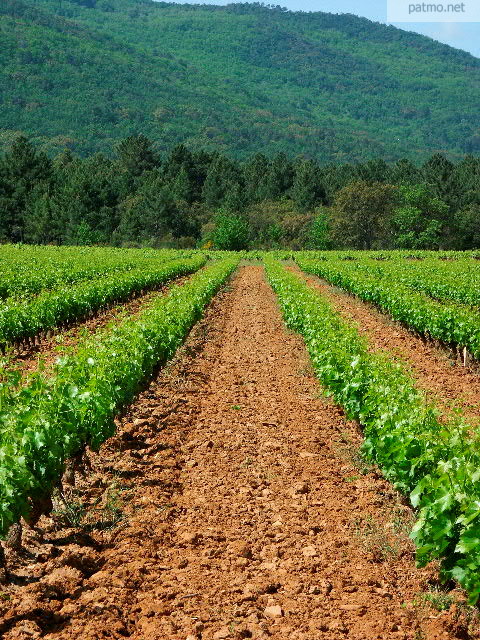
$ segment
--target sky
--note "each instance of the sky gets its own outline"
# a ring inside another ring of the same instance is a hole
[[[454,47],[465,50],[480,58],[480,23],[465,23],[445,22],[443,23],[391,23],[402,29],[423,34]],[[369,20],[387,23],[387,0],[264,0],[266,4],[278,4],[292,10],[315,11],[322,11],[334,13],[350,13],[368,18]],[[224,5],[238,0],[188,0],[189,3],[194,3]]]

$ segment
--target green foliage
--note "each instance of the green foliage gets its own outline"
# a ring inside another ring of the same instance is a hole
[[[86,443],[96,450],[115,430],[115,417],[122,408],[132,400],[145,382],[150,379],[156,367],[170,358],[186,336],[191,327],[200,317],[205,306],[238,263],[239,258],[228,256],[198,272],[182,286],[175,286],[165,295],[153,299],[137,318],[129,319],[100,331],[85,340],[75,352],[58,359],[53,377],[45,378],[41,372],[19,384],[18,374],[4,367],[0,387],[0,535],[5,535],[10,525],[29,512],[30,501],[49,493],[62,472],[64,461],[82,449]]]
[[[376,182],[368,182],[362,181],[353,182],[337,192],[332,210],[332,229],[336,245],[344,248],[353,247],[367,250],[376,247],[388,246],[388,233],[392,212],[396,198],[396,189],[393,185]]]
[[[397,284],[401,284],[415,291],[423,293],[431,298],[449,303],[454,302],[475,307],[480,304],[480,269],[476,261],[472,260],[472,255],[461,254],[456,257],[452,254],[446,255],[450,259],[440,261],[435,258],[435,254],[428,252],[417,253],[419,259],[407,261],[392,254],[393,259],[384,261],[379,265],[377,260],[374,264],[370,259],[361,260],[361,270],[367,274],[380,279],[386,282],[393,281]],[[460,305],[459,312],[466,311]]]
[[[100,231],[92,229],[88,222],[84,220],[77,225],[73,228],[71,238],[72,244],[79,246],[91,246],[100,243],[103,239]]]
[[[472,203],[464,208],[455,212],[453,219],[452,242],[451,246],[459,249],[475,247],[480,247],[480,203],[476,204]]]
[[[205,262],[205,256],[199,255],[190,259],[167,261],[164,265],[162,259],[148,267],[145,266],[130,270],[123,274],[118,272],[113,274],[80,283],[74,286],[60,287],[21,302],[15,299],[7,299],[0,308],[0,346],[33,337],[39,333],[73,321],[81,319],[109,304],[124,301],[136,293],[155,288],[172,278],[198,270]]]
[[[299,215],[291,201],[287,199],[274,201],[268,200],[258,203],[246,208],[245,215],[248,219],[250,230],[251,243],[255,248],[269,249],[280,248],[286,245],[290,246],[292,241],[297,239],[302,232],[302,228],[308,225],[310,217],[306,215]],[[294,234],[290,234],[291,224],[295,224]],[[299,220],[301,221],[297,226],[296,222]]]
[[[31,143],[24,137],[20,136],[13,143],[10,149],[0,161],[0,237],[5,240],[22,241],[24,229],[27,206],[33,191],[42,187],[46,188],[50,182],[52,171],[51,163],[44,153],[39,153]]]
[[[426,605],[440,612],[449,610],[454,603],[454,599],[452,595],[443,591],[437,587],[420,594],[418,599],[415,602],[415,604]]]
[[[395,209],[392,216],[393,245],[399,248],[422,249],[438,249],[442,242],[444,222],[448,215],[448,206],[438,197],[434,195],[426,185],[402,185],[399,189],[399,204]]]
[[[479,299],[478,290],[475,286],[471,287],[468,271],[464,272],[464,287],[460,289],[460,279],[452,275],[450,283],[429,278],[428,273],[410,280],[410,284],[403,284],[408,282],[408,275],[403,279],[401,265],[393,264],[390,268],[372,267],[367,264],[350,264],[346,261],[315,261],[300,257],[296,260],[302,269],[319,276],[359,297],[364,300],[376,305],[397,321],[425,336],[436,339],[450,346],[464,348],[476,358],[480,358],[480,313],[476,310],[448,300],[460,297],[463,293],[457,293],[457,284],[461,292],[470,291],[471,299]],[[444,299],[441,303],[425,294],[428,293]]]
[[[249,229],[247,220],[243,217],[238,215],[221,213],[217,217],[215,223],[215,229],[213,235],[213,240],[216,248],[221,250],[236,251],[247,249],[249,240]]]
[[[442,574],[445,579],[455,578],[469,592],[472,604],[480,597],[480,543],[478,524],[480,513],[480,458],[478,437],[466,426],[453,422],[441,422],[400,365],[381,353],[372,353],[356,328],[342,320],[328,302],[296,275],[286,271],[277,261],[266,260],[268,277],[275,291],[288,326],[302,335],[318,377],[337,403],[344,407],[348,416],[359,420],[364,430],[364,451],[382,470],[386,478],[409,497],[417,512],[417,520],[412,533],[417,549],[417,559],[422,566],[434,559],[442,559]]]
[[[19,296],[23,298],[83,281],[96,279],[103,276],[118,274],[140,268],[147,271],[163,266],[166,261],[191,256],[191,252],[185,255],[171,250],[153,251],[122,250],[105,248],[58,247],[54,246],[43,247],[18,244],[16,245],[1,245],[0,250],[0,298],[13,297],[17,303]]]
[[[175,146],[164,156],[157,155],[152,141],[144,136],[131,136],[118,146],[117,156],[110,158],[100,153],[81,159],[68,152],[61,153],[51,161],[23,138],[14,141],[11,150],[0,159],[0,241],[17,240],[33,243],[165,247],[183,248],[196,246],[202,237],[210,237],[218,213],[246,216],[251,231],[250,238],[257,248],[322,248],[343,246],[356,249],[374,247],[448,248],[465,249],[478,246],[478,212],[480,205],[480,159],[469,156],[455,165],[437,154],[421,168],[406,161],[389,164],[379,158],[356,164],[320,166],[315,160],[297,159],[291,162],[285,154],[266,155],[256,154],[242,163],[219,153],[195,152],[182,145]],[[436,169],[440,178],[448,170],[449,178],[441,200],[434,185]],[[317,210],[328,217],[328,222],[313,222]]]
[[[215,155],[209,166],[202,189],[202,198],[207,206],[214,209],[220,207],[225,204],[225,201],[232,193],[239,184],[241,179],[238,165],[228,158],[221,155]]]
[[[317,164],[310,160],[301,160],[295,168],[293,182],[291,193],[292,199],[300,212],[304,212],[314,210],[315,206],[323,202],[325,198],[325,192],[320,177],[320,170]]]
[[[315,212],[315,216],[312,221],[308,230],[307,241],[307,245],[309,249],[326,250],[331,247],[331,217],[329,212],[323,208]]]
[[[131,136],[121,142],[117,148],[117,153],[119,161],[119,167],[131,176],[136,177],[140,176],[146,171],[154,169],[159,163],[159,159],[153,148],[152,142],[143,134],[138,136]]]
[[[277,248],[281,246],[284,235],[284,230],[278,223],[274,223],[268,226],[267,226],[264,232],[262,240],[263,243],[270,248]]]
[[[119,225],[116,231],[116,239],[126,242],[134,238],[141,244],[148,244],[156,238],[161,238],[170,233],[175,237],[196,235],[198,231],[194,220],[181,211],[169,188],[158,171],[152,171],[145,175],[136,194],[135,198],[126,201],[122,207]]]
[[[303,154],[325,161],[349,161],[381,156],[390,160],[423,158],[443,148],[451,155],[480,152],[478,118],[480,62],[475,57],[420,35],[353,16],[313,12],[291,12],[284,9],[244,3],[226,6],[192,5],[133,0],[1,0],[0,81],[2,92],[0,111],[1,140],[8,144],[14,134],[25,132],[48,153],[70,148],[80,153],[111,152],[120,140],[142,132],[164,149],[183,141],[193,148],[231,152],[242,159],[255,152]]]

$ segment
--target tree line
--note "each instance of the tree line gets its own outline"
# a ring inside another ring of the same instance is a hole
[[[388,164],[380,158],[354,164],[320,164],[308,157],[289,158],[283,152],[272,156],[257,153],[243,162],[218,152],[192,151],[182,144],[161,155],[147,136],[130,136],[119,144],[113,158],[99,153],[83,158],[66,151],[52,158],[40,151],[25,137],[19,137],[0,158],[0,241],[17,243],[171,247],[215,247],[225,249],[260,248],[321,249],[336,248],[379,249],[397,248],[426,249],[471,249],[480,247],[480,157],[468,156],[455,163],[438,153],[419,166],[407,159]]]

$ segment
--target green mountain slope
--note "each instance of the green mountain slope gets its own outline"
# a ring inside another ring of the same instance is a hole
[[[480,150],[480,59],[427,38],[349,15],[291,12],[248,4],[238,4],[225,7],[160,3],[149,0],[2,0],[0,7],[0,145],[6,144],[21,130],[52,152],[67,146],[79,152],[109,151],[119,139],[140,131],[166,148],[180,141],[195,147],[217,149],[244,156],[257,151],[313,154],[321,160],[358,160],[380,154],[389,160],[407,156],[417,160],[440,150],[452,156]]]

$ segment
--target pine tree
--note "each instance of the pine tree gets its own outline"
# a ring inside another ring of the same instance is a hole
[[[52,163],[44,153],[38,152],[25,136],[21,136],[16,140],[0,162],[0,193],[2,209],[0,221],[0,234],[6,239],[13,241],[20,241],[24,240],[25,220],[32,193],[39,187],[47,190],[52,178]]]
[[[318,205],[324,203],[325,199],[325,191],[321,182],[321,176],[319,168],[317,164],[310,160],[302,160],[295,166],[295,172],[291,194],[296,207],[301,212],[311,211]]]
[[[219,154],[211,164],[202,189],[202,199],[208,207],[214,209],[222,206],[226,197],[232,190],[236,184],[241,186],[241,173],[238,165],[226,157]]]
[[[52,199],[48,193],[44,192],[42,193],[36,193],[30,204],[26,220],[24,238],[26,242],[36,244],[49,244],[51,243],[60,244],[64,239],[62,231],[58,224],[59,220],[56,214],[56,210],[52,203]]]
[[[279,153],[273,157],[269,164],[267,172],[261,185],[262,199],[270,199],[274,200],[286,195],[293,185],[294,170],[292,164],[284,153]]]
[[[54,185],[51,194],[51,207],[56,212],[56,216],[62,221],[64,242],[73,243],[77,234],[78,225],[84,223],[95,232],[95,239],[99,242],[108,242],[114,230],[119,224],[117,207],[121,197],[121,178],[116,171],[113,162],[101,154],[96,154],[84,160],[80,159],[73,159],[69,162],[60,164],[56,171]]]
[[[359,179],[369,182],[386,182],[389,178],[389,174],[390,172],[388,164],[382,159],[372,159],[364,163],[357,165],[356,173]]]
[[[165,183],[170,189],[173,196],[176,201],[190,204],[200,199],[202,186],[206,175],[206,171],[202,165],[204,160],[199,156],[198,159],[183,145],[177,145],[172,150],[162,167]]]
[[[178,202],[182,202],[190,204],[194,201],[195,188],[192,182],[190,174],[185,166],[181,166],[175,177],[170,184],[170,191],[174,200]]]
[[[153,142],[143,135],[131,136],[120,143],[117,148],[118,164],[121,170],[127,173],[130,177],[135,178],[142,175],[146,171],[152,170],[160,165],[160,160],[157,153],[153,147]]]
[[[247,161],[243,167],[243,174],[245,187],[244,192],[244,198],[247,203],[255,203],[264,200],[267,196],[268,191],[265,184],[269,168],[269,163],[267,157],[259,153],[253,156]]]
[[[401,159],[394,164],[390,169],[390,182],[397,185],[404,184],[419,184],[423,178],[422,173],[409,159]]]
[[[178,205],[169,189],[164,183],[163,177],[157,170],[149,173],[140,188],[136,197],[128,199],[121,207],[121,220],[115,236],[123,242],[138,242],[142,244],[156,244],[164,237],[170,235],[174,238],[185,236],[198,236],[198,227],[195,220],[191,217],[189,209]]]
[[[451,187],[451,180],[454,169],[454,165],[442,154],[435,154],[423,165],[422,169],[425,182],[431,186],[435,195],[446,201],[448,198],[448,194]]]

